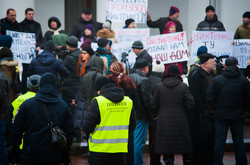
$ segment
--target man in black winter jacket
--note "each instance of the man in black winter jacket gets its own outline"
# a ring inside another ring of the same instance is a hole
[[[56,76],[51,73],[46,73],[41,76],[40,82],[40,88],[35,97],[27,100],[18,108],[17,114],[13,120],[11,130],[11,141],[13,157],[13,164],[37,164],[41,165],[46,164],[60,165],[64,161],[68,160],[69,156],[69,150],[72,143],[73,117],[67,105],[61,98],[56,87],[57,83]],[[45,114],[41,103],[43,103],[47,110],[53,124],[59,126],[64,132],[67,139],[67,151],[63,151],[58,148],[52,143],[51,138],[51,131],[48,125]],[[19,147],[21,143],[23,137],[23,148],[21,153]]]
[[[250,83],[245,77],[241,77],[239,70],[237,66],[238,62],[236,58],[230,57],[225,60],[226,70],[222,74],[214,79],[211,84],[208,88],[206,97],[211,106],[215,108],[215,134],[214,157],[214,164],[217,165],[223,164],[223,158],[226,139],[227,137],[228,127],[230,127],[231,132],[235,149],[236,164],[247,165],[247,159],[246,155],[244,142],[243,137],[244,118],[245,110],[250,107]]]
[[[90,9],[87,8],[83,10],[80,18],[78,22],[72,27],[71,34],[72,35],[78,38],[79,41],[80,39],[83,35],[84,31],[86,25],[91,24],[94,26],[94,30],[93,35],[96,36],[97,31],[101,29],[102,29],[102,23],[94,21],[92,18],[92,13]]]
[[[206,10],[206,15],[205,20],[199,23],[196,29],[198,31],[225,31],[225,30],[224,26],[222,22],[218,21],[217,15],[215,14],[215,10],[213,6],[209,5],[206,9],[205,12]]]
[[[6,13],[6,17],[1,19],[0,21],[1,31],[1,35],[6,35],[6,30],[17,31],[19,31],[19,24],[16,20],[16,12],[13,8],[9,8]]]

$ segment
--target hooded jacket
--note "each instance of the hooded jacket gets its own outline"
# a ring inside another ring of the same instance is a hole
[[[55,55],[50,52],[46,51],[44,51],[40,54],[38,54],[38,56],[31,61],[27,74],[29,76],[36,74],[41,75],[47,72],[50,72],[56,75],[58,72],[62,77],[66,77],[69,75],[69,71],[68,70],[59,59],[56,59]]]
[[[212,20],[208,20],[206,15],[205,20],[199,23],[196,29],[198,31],[225,31],[225,30],[224,26],[222,22],[218,21],[217,15],[215,14],[213,19]]]
[[[97,96],[97,92],[95,89],[95,84],[97,79],[103,76],[103,72],[104,66],[103,60],[99,57],[97,56],[93,56],[90,58],[92,58],[90,66],[90,70],[82,79],[81,86],[82,84],[82,96],[85,100],[85,103],[86,107],[89,107],[90,104],[92,99],[96,96]]]
[[[173,77],[167,77],[161,83],[157,84],[154,94],[151,101],[152,110],[157,114],[157,126],[156,131],[155,150],[156,154],[165,154],[188,153],[192,153],[192,145],[190,132],[189,130],[187,114],[193,108],[194,104],[194,99],[185,83],[183,83],[181,78]]]
[[[83,125],[83,130],[88,134],[94,131],[96,126],[97,125],[99,124],[101,120],[100,116],[100,112],[97,100],[95,99],[94,98],[91,104],[90,110],[88,111],[87,112],[84,118]],[[121,102],[124,98],[124,90],[121,88],[115,87],[114,84],[110,83],[103,86],[100,91],[100,94],[109,100],[115,103],[117,103]],[[135,115],[133,110],[132,109],[130,119],[129,132],[132,132],[135,128],[136,124],[135,119]]]
[[[25,161],[33,164],[38,163],[51,163],[60,162],[64,159],[62,151],[55,147],[51,142],[51,133],[42,107],[40,102],[44,103],[47,109],[49,115],[54,125],[57,125],[65,132],[68,143],[68,147],[72,144],[73,134],[73,119],[72,114],[67,105],[60,97],[58,91],[56,90],[54,85],[46,84],[40,88],[35,97],[27,100],[21,105],[19,110],[13,122],[11,132],[12,136],[11,140],[16,160],[17,162],[18,155],[17,155],[21,141],[23,135],[23,149],[21,153],[21,159]]]
[[[80,17],[78,22],[73,26],[71,31],[71,35],[76,36],[78,39],[79,41],[82,35],[83,30],[84,31],[86,25],[91,24],[95,27],[94,28],[93,34],[95,37],[98,30],[102,29],[102,23],[96,22],[91,19],[90,21],[86,21],[81,17]]]
[[[223,73],[223,74],[215,78],[210,85],[207,90],[207,97],[206,97],[211,106],[215,108],[215,119],[218,120],[235,120],[242,121],[244,120],[245,112],[247,109],[247,107],[250,108],[250,84],[246,78],[241,76],[241,75],[238,68],[236,67],[228,67]]]
[[[66,33],[65,31],[60,29],[61,28],[61,24],[60,20],[56,17],[50,17],[48,21],[48,27],[51,29],[47,31],[44,36],[44,42],[51,40],[52,40],[52,36],[54,35],[54,31],[56,30],[60,30],[58,31],[61,35],[61,33],[67,34]],[[57,23],[57,29],[53,29],[50,24],[53,20],[54,21]]]

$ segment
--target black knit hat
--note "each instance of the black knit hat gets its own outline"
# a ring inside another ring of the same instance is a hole
[[[44,46],[44,50],[49,52],[53,53],[55,49],[55,45],[53,41],[51,40],[50,40],[46,42]]]
[[[128,18],[125,22],[125,26],[127,27],[133,22],[135,22],[135,20],[130,18],[129,20]]]
[[[207,53],[208,50],[206,46],[200,46],[197,51],[197,56],[199,57],[201,54],[206,53]]]
[[[40,79],[40,88],[41,88],[46,85],[51,85],[56,88],[57,84],[57,79],[55,75],[49,72],[48,72],[44,74],[43,74]]]
[[[67,39],[66,43],[67,45],[73,48],[77,48],[78,44],[78,40],[75,36],[71,36]]]
[[[180,75],[181,72],[180,71],[177,65],[171,64],[168,69],[167,71],[167,75],[171,74],[175,74]]]
[[[200,57],[200,64],[204,64],[206,62],[211,58],[213,58],[217,57],[209,53],[202,53],[204,54],[200,55],[199,59]]]
[[[106,77],[101,77],[97,79],[96,82],[95,87],[96,91],[98,91],[105,85],[111,83],[110,79]]]
[[[138,59],[134,65],[134,68],[139,69],[141,69],[149,65],[147,61],[144,59],[139,59],[139,61]]]
[[[136,41],[132,44],[132,48],[139,49],[143,49],[143,43],[140,41]]]
[[[13,40],[11,36],[9,35],[1,35],[0,38],[0,47],[3,46],[10,48],[12,44]]]
[[[179,9],[176,7],[175,6],[171,6],[169,12],[169,14],[170,16],[174,14],[179,12]]]
[[[250,11],[248,11],[243,14],[243,18],[247,18],[250,19]]]
[[[228,57],[225,61],[225,65],[228,67],[232,66],[236,66],[238,64],[238,60],[234,57]]]
[[[86,8],[84,9],[83,9],[82,13],[87,14],[91,14],[92,13],[91,10],[92,9]]]
[[[215,13],[215,10],[213,6],[209,5],[210,6],[207,6],[205,11],[206,13],[210,10],[214,11]]]
[[[110,42],[105,38],[100,38],[97,43],[99,47],[104,47]]]

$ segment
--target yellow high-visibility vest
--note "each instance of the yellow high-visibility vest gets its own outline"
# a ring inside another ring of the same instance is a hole
[[[102,96],[100,96],[96,97],[100,113],[100,124],[96,126],[95,131],[90,134],[88,142],[89,144],[89,150],[93,152],[110,153],[127,153],[128,151],[128,145],[129,125],[133,102],[132,101],[129,97],[124,96],[124,98],[121,102],[117,103],[115,103],[109,100]]]

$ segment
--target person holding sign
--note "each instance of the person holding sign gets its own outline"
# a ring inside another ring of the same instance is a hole
[[[9,8],[6,13],[6,17],[1,19],[0,21],[1,31],[1,35],[6,35],[6,30],[19,31],[19,24],[16,20],[16,12],[13,8]]]
[[[218,21],[217,15],[215,14],[215,10],[213,6],[209,5],[208,7],[207,5],[205,12],[206,10],[206,15],[205,20],[199,23],[196,29],[198,31],[225,31],[225,30],[224,26],[222,22]]]
[[[170,21],[174,21],[176,25],[176,31],[179,32],[183,31],[183,27],[181,23],[178,19],[180,15],[180,11],[177,7],[173,6],[170,7],[170,8],[168,17],[162,17],[155,21],[153,21],[152,22],[151,17],[148,10],[147,13],[147,23],[148,27],[155,28],[159,28],[160,32],[160,34],[165,34],[163,33],[165,28],[166,23]]]

